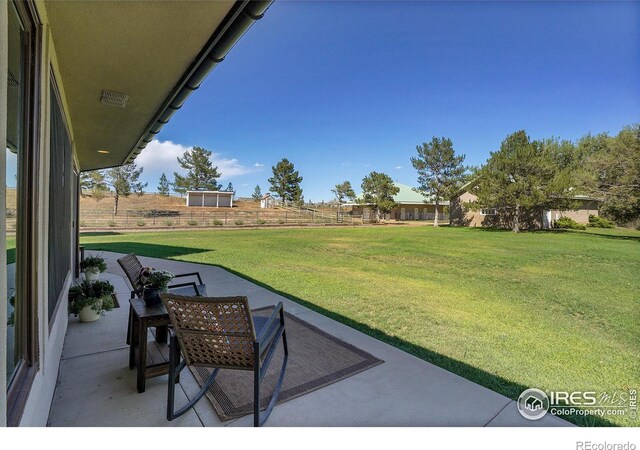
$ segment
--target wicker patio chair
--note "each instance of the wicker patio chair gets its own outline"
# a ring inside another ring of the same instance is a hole
[[[117,260],[117,261],[125,273],[132,287],[131,295],[134,296],[141,297],[143,288],[141,277],[144,268],[135,254],[129,254]],[[205,287],[199,272],[190,272],[192,273],[176,274],[174,278],[193,277],[197,277],[198,283],[197,288]],[[192,285],[192,283],[173,284],[172,287],[188,286]],[[199,291],[206,292],[206,289],[197,289],[197,293]]]
[[[283,305],[278,303],[269,318],[252,316],[247,297],[224,297],[214,298],[181,296],[164,292],[161,297],[167,309],[173,328],[170,335],[169,375],[167,417],[169,421],[185,413],[197,403],[214,381],[220,368],[253,371],[254,387],[254,427],[262,426],[269,416],[276,402],[282,386],[288,359],[288,350],[286,336]],[[176,412],[174,407],[176,378],[187,365],[213,368],[213,372],[190,402]],[[284,357],[278,380],[266,410],[260,413],[260,385],[281,339],[284,347]]]
[[[141,297],[143,292],[143,284],[141,280],[141,276],[144,268],[135,254],[129,254],[116,260],[123,270],[132,288],[131,294],[131,298],[136,297]],[[206,287],[203,283],[199,272],[190,272],[192,273],[177,274],[174,278],[192,277],[196,277],[198,281],[198,285],[193,282],[173,284],[168,289],[191,286],[195,291],[195,295],[206,295]],[[132,311],[130,310],[128,321],[126,343],[128,346],[131,342]],[[166,327],[159,330],[158,339],[166,341],[167,336]]]

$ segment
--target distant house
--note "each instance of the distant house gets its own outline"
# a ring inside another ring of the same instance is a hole
[[[186,202],[186,206],[205,207],[233,207],[233,202],[234,192],[230,191],[187,191]]]
[[[276,200],[270,195],[272,194],[267,193],[261,198],[260,203],[260,207],[263,208],[271,208],[275,206],[276,204]]]
[[[418,192],[414,191],[412,187],[398,183],[393,183],[399,188],[399,192],[393,197],[397,206],[388,213],[380,216],[386,220],[396,220],[401,221],[408,220],[412,221],[425,220],[434,220],[435,212],[435,203]],[[362,216],[364,220],[369,220],[373,214],[369,206],[356,203],[351,203],[352,209],[351,214],[357,216]],[[449,201],[442,201],[439,206],[439,220],[447,220],[449,216],[444,213],[445,208],[449,205]]]
[[[499,208],[486,208],[473,211],[467,204],[477,200],[477,196],[473,193],[474,181],[463,186],[450,200],[450,221],[451,225],[457,226],[510,228],[511,218],[511,211],[503,210]],[[561,217],[568,217],[582,224],[588,224],[589,215],[598,215],[599,200],[587,196],[577,195],[571,198],[576,204],[576,210],[542,209],[531,210],[521,219],[526,229],[547,229],[552,228],[555,221]]]

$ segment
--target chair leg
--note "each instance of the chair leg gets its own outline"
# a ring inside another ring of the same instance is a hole
[[[254,341],[254,427],[260,427],[260,380],[260,349],[258,343]]]
[[[215,369],[199,391],[195,395],[192,400],[188,402],[185,406],[175,412],[175,387],[180,373],[186,366],[186,361],[180,361],[180,350],[176,335],[171,335],[170,340],[169,374],[168,387],[167,414],[167,420],[171,421],[187,412],[190,409],[201,399],[209,388],[213,383],[219,370]]]
[[[286,339],[286,333],[283,329],[282,335],[282,339],[284,351],[284,356],[279,377],[268,405],[266,409],[260,414],[260,379],[261,371],[266,372],[267,368],[266,366],[259,368],[259,356],[257,365],[258,369],[254,370],[254,427],[263,426],[270,415],[276,403],[283,384],[288,358],[288,347]]]

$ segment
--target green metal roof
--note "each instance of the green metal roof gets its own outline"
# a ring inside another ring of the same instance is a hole
[[[432,199],[428,197],[424,197],[423,195],[416,191],[410,186],[406,185],[396,182],[393,183],[399,188],[399,192],[394,196],[394,201],[399,204],[414,204],[429,203],[433,203]],[[447,205],[450,203],[447,201],[443,201],[439,204],[443,205]],[[362,199],[362,193],[357,197]]]

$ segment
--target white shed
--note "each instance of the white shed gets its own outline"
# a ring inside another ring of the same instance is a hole
[[[268,193],[262,197],[260,201],[260,207],[263,208],[270,208],[276,205],[276,200]]]
[[[186,202],[186,206],[213,207],[233,207],[233,202],[234,192],[228,191],[187,191]]]

